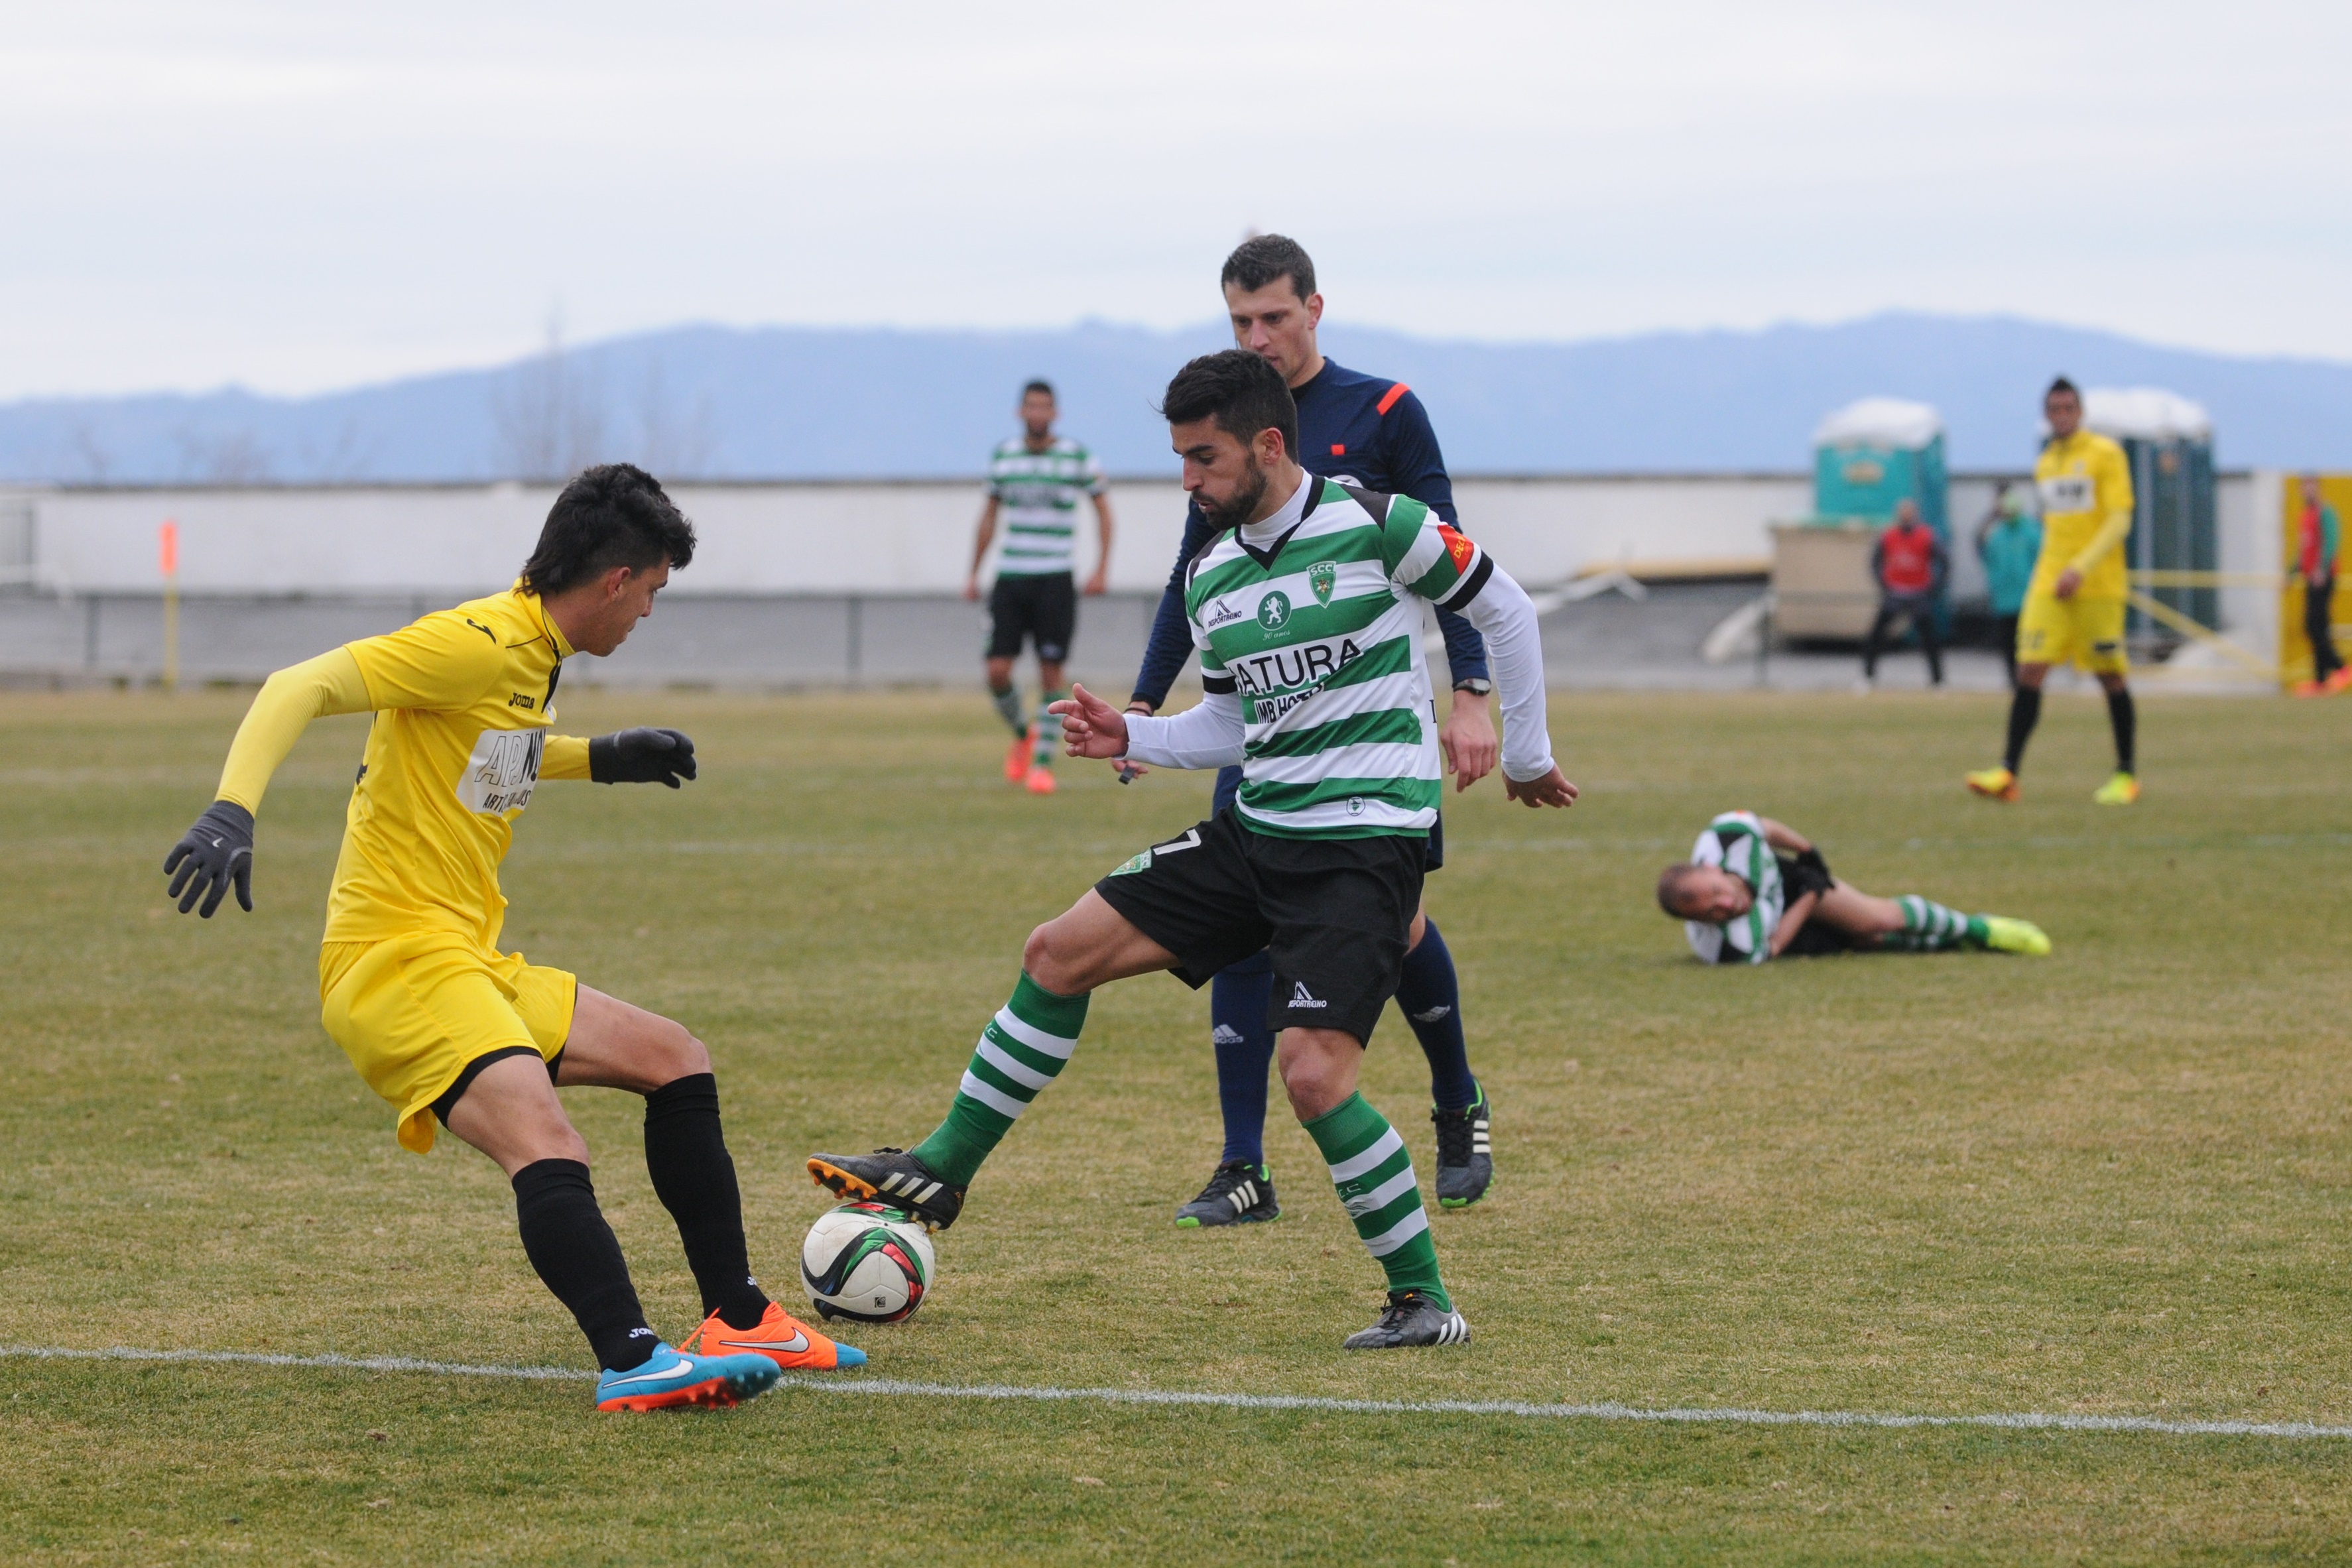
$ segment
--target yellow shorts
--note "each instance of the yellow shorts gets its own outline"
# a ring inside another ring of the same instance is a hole
[[[2057,664],[2070,663],[2093,674],[2126,674],[2128,667],[2125,646],[2126,601],[2114,598],[2088,598],[2079,593],[2071,600],[2061,600],[2048,592],[2030,592],[2024,601],[2018,624],[2016,655],[2021,664]]]
[[[397,1141],[414,1153],[429,1153],[438,1133],[432,1103],[450,1088],[468,1063],[493,1051],[527,1048],[551,1061],[561,1051],[571,1030],[577,996],[577,977],[562,970],[529,965],[522,956],[488,953],[455,933],[425,931],[374,942],[334,942],[322,945],[320,965],[322,1022],[371,1088],[398,1110]]]

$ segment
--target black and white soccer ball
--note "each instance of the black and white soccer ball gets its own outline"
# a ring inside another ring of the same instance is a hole
[[[924,1226],[907,1212],[880,1202],[862,1201],[842,1205],[819,1217],[803,1241],[802,1277],[811,1301],[822,1318],[882,1323],[904,1321],[919,1307],[934,1278],[935,1260],[931,1240]]]

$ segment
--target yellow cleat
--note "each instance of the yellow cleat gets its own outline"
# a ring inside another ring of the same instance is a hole
[[[2103,805],[2129,805],[2136,802],[2140,793],[2140,787],[2135,776],[2118,770],[2092,796],[2095,802]]]
[[[2007,917],[1981,915],[1985,929],[1985,946],[1989,950],[2036,956],[2048,956],[2053,951],[2052,942],[2044,932],[2031,922]]]
[[[1997,768],[1969,772],[1965,777],[1965,782],[1969,790],[1980,796],[2006,802],[2014,802],[2020,798],[2021,789],[2015,776],[2008,768]]]

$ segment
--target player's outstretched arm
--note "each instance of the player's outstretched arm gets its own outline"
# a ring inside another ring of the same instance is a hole
[[[1178,716],[1160,717],[1121,712],[1080,685],[1074,686],[1072,697],[1051,706],[1064,720],[1064,737],[1070,756],[1099,758],[1125,757],[1160,766],[1185,768],[1215,768],[1242,761],[1245,729],[1230,676],[1208,675],[1211,685],[1200,704]]]
[[[1791,901],[1786,905],[1769,944],[1771,956],[1780,956],[1804,927],[1814,913],[1819,900],[1819,894],[1809,892]]]
[[[263,686],[238,728],[213,801],[169,852],[163,870],[169,878],[167,893],[183,915],[193,910],[210,919],[233,886],[242,909],[253,910],[250,883],[256,814],[273,774],[314,717],[370,710],[373,705],[358,663],[348,646],[273,674]]]
[[[1758,820],[1767,843],[1776,850],[1785,850],[1793,854],[1803,854],[1815,847],[1809,840],[1790,827],[1774,820],[1759,815]]]
[[[1078,683],[1073,685],[1071,695],[1049,706],[1048,711],[1061,717],[1066,750],[1074,758],[1109,759],[1124,756],[1129,747],[1128,716]]]

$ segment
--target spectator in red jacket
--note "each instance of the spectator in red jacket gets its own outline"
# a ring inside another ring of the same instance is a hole
[[[1936,601],[1948,570],[1948,555],[1939,538],[1921,521],[1916,504],[1907,498],[1898,503],[1895,523],[1876,540],[1872,558],[1873,571],[1881,591],[1881,602],[1864,645],[1864,685],[1874,681],[1876,664],[1890,626],[1906,617],[1917,632],[1927,661],[1932,685],[1940,686],[1944,681]]]

